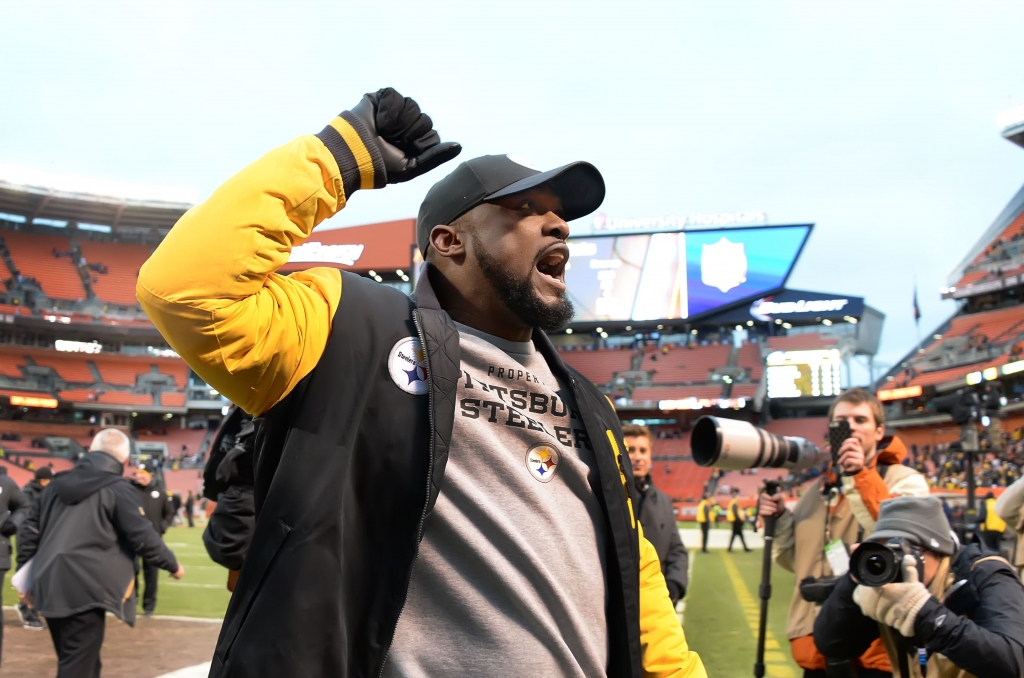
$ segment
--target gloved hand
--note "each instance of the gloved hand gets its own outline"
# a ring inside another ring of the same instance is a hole
[[[463,149],[457,142],[441,142],[437,131],[433,129],[431,119],[421,111],[417,103],[412,98],[404,97],[393,88],[388,87],[366,95],[350,112],[366,127],[381,154],[386,172],[386,182],[391,184],[408,181],[456,157]]]
[[[870,587],[859,584],[854,590],[853,599],[861,609],[864,615],[897,630],[906,638],[912,638],[914,634],[914,626],[917,615],[930,597],[930,593],[918,579],[918,572],[914,556],[905,555],[902,564],[904,582],[887,584],[881,587]]]
[[[0,525],[0,536],[5,537],[9,537],[13,536],[17,533],[18,527],[13,521],[8,518]]]

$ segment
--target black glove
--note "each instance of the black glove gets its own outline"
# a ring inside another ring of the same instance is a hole
[[[667,585],[672,603],[674,605],[685,596],[686,590],[678,582],[672,581],[667,581]]]
[[[0,526],[0,536],[5,537],[10,537],[16,534],[18,529],[17,525],[8,517]]]
[[[413,99],[404,97],[393,88],[388,87],[368,94],[349,112],[360,120],[373,138],[384,162],[387,183],[399,183],[408,181],[456,157],[462,150],[461,145],[455,142],[441,142],[429,116],[423,113]]]

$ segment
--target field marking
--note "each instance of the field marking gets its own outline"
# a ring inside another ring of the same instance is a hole
[[[211,662],[205,662],[205,663],[177,670],[169,673],[163,674],[156,678],[207,678],[211,667]]]
[[[730,580],[756,642],[758,636],[760,608],[759,603],[755,601],[733,560],[732,555],[727,552],[722,555],[725,570]],[[778,643],[770,629],[766,629],[765,648],[765,663],[767,675],[773,678],[796,678],[796,674],[788,663]]]
[[[182,582],[174,580],[162,581],[160,585],[163,586],[165,585],[181,587],[205,588],[218,589],[226,589],[226,584],[207,584],[188,582]]]
[[[196,622],[214,624],[223,624],[223,618],[210,618],[175,615],[155,615],[149,619],[188,622]]]

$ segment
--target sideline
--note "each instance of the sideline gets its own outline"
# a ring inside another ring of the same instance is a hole
[[[729,553],[725,552],[721,554],[725,570],[732,584],[737,599],[741,606],[756,643],[759,629],[759,619],[760,609],[759,602],[753,597]],[[773,678],[796,678],[796,674],[787,661],[778,643],[770,629],[766,629],[765,650],[764,657],[767,675]]]
[[[187,616],[171,615],[155,615],[147,619],[154,620],[160,620],[203,623],[212,624],[222,624],[224,620],[221,618],[208,618]],[[2,609],[7,610],[16,611],[18,606],[3,606]],[[107,616],[115,616],[111,613],[107,612]]]
[[[205,662],[205,663],[181,669],[158,676],[157,678],[206,678],[210,672],[211,662]]]

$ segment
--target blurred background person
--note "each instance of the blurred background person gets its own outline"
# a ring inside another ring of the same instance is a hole
[[[732,551],[734,540],[738,537],[746,553],[752,550],[746,545],[743,533],[743,527],[746,522],[746,515],[740,506],[738,500],[739,492],[739,488],[733,488],[731,492],[732,497],[728,505],[727,512],[727,519],[731,524],[732,530],[729,543],[728,552]]]
[[[155,474],[158,460],[146,460],[139,463],[135,470],[132,484],[136,491],[139,505],[157,533],[162,536],[173,523],[175,512],[172,500]],[[142,559],[135,562],[136,574],[136,589],[141,590],[137,574],[142,573],[145,587],[142,593],[143,610],[146,617],[154,614],[157,598],[159,567],[154,563]]]
[[[31,585],[21,598],[46,619],[58,659],[58,678],[99,677],[101,668],[100,654],[105,630],[105,615],[109,611],[130,626],[134,626],[137,605],[134,560],[138,556],[163,568],[179,580],[185,573],[139,506],[137,492],[122,474],[130,453],[130,439],[118,429],[103,429],[94,437],[88,453],[72,470],[59,474],[43,491],[18,533],[18,568],[30,566]]]
[[[194,528],[194,521],[195,499],[193,492],[189,489],[187,497],[184,502],[186,520],[189,528]]]
[[[702,552],[707,553],[707,548],[709,532],[714,517],[712,514],[712,505],[707,494],[705,493],[698,504],[696,512],[697,512],[696,520],[700,528],[702,539],[702,544],[701,548]]]
[[[35,470],[34,477],[20,489],[27,500],[26,511],[37,502],[42,490],[51,482],[54,473],[50,466],[44,466]],[[45,624],[34,609],[30,607],[23,602],[19,601],[17,609],[24,628],[31,630],[41,630],[45,629]]]
[[[625,424],[623,428],[623,437],[630,458],[637,495],[636,510],[646,538],[655,546],[673,605],[685,596],[688,583],[688,552],[680,537],[673,505],[670,497],[655,486],[650,476],[652,461],[652,446],[650,430],[646,427],[634,424]]]
[[[8,476],[6,466],[0,464],[0,583],[11,568],[12,562],[12,555],[11,537],[17,533],[20,526],[27,517],[28,502],[13,479]],[[0,656],[2,656],[3,636],[2,616],[0,616]]]
[[[1000,516],[996,508],[996,500],[993,492],[988,492],[981,504],[978,515],[978,523],[981,534],[981,538],[986,547],[993,551],[999,552],[1000,542],[1007,527],[1006,523]]]

